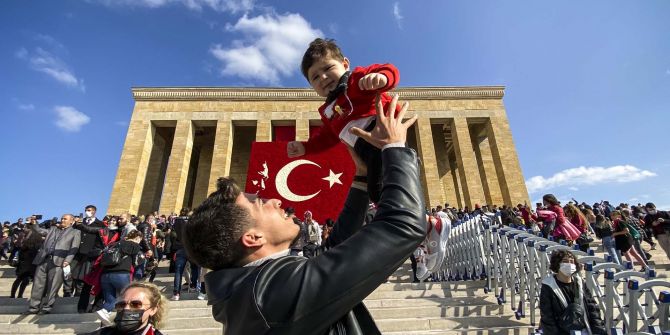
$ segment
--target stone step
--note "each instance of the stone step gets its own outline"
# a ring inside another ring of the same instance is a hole
[[[491,327],[484,329],[460,330],[439,330],[417,331],[411,331],[385,332],[384,335],[531,335],[534,329],[531,327]]]
[[[0,314],[20,314],[28,309],[28,299],[13,299],[4,297],[0,299]],[[168,306],[170,310],[178,310],[186,308],[208,308],[207,301],[196,299],[196,295],[185,293],[180,301],[168,301]],[[52,310],[52,314],[75,314],[77,311],[77,304],[78,298],[67,297],[69,298],[57,298]]]
[[[495,296],[491,295],[482,295],[478,296],[468,297],[444,298],[430,297],[414,298],[388,299],[364,300],[365,305],[370,309],[405,307],[411,307],[430,306],[442,308],[446,306],[486,306],[493,305],[497,306],[498,302]]]
[[[68,333],[81,333],[90,332],[98,328],[101,324],[97,321],[75,321],[73,322],[45,323],[29,323],[7,324],[0,327],[0,334],[26,334],[24,333],[39,334]],[[221,325],[210,316],[200,317],[193,317],[185,318],[175,313],[175,315],[168,315],[166,325],[160,329],[165,333],[171,333],[171,330],[182,329],[217,328],[221,329]]]
[[[530,325],[523,320],[519,321],[515,320],[514,317],[504,316],[486,316],[484,317],[466,317],[454,318],[434,317],[404,318],[381,320],[377,320],[376,322],[382,333],[392,332],[413,331],[443,331],[447,330],[452,331],[463,331],[486,330],[492,328],[526,328],[531,329]]]
[[[367,300],[380,299],[416,298],[425,297],[436,297],[440,298],[451,297],[459,297],[478,296],[483,294],[483,289],[474,289],[452,290],[437,288],[430,288],[432,289],[420,290],[392,291],[374,291],[366,298]]]

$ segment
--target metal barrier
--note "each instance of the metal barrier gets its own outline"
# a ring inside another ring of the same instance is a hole
[[[576,255],[578,262],[582,264],[585,285],[590,290],[604,317],[606,328],[611,330],[613,334],[645,332],[656,334],[670,332],[670,291],[661,291],[661,288],[670,288],[670,282],[656,279],[656,273],[652,268],[645,273],[633,271],[631,262],[622,265],[612,262],[611,256],[600,257],[594,256],[594,250],[582,251],[575,247],[568,246],[564,241],[556,242],[551,238],[547,239],[529,230],[501,225],[499,218],[491,215],[481,215],[467,220],[455,222],[449,238],[449,244],[444,266],[444,278],[450,281],[485,279],[484,293],[495,293],[499,305],[509,305],[518,320],[529,316],[532,327],[539,327],[539,302],[542,280],[552,274],[549,267],[551,253],[556,250],[570,250]]]

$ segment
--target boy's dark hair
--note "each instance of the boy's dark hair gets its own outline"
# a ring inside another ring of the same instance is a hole
[[[217,190],[211,194],[200,206],[195,209],[189,221],[184,227],[182,240],[189,259],[201,266],[212,270],[216,270],[234,266],[249,254],[240,241],[241,235],[253,225],[252,217],[246,209],[234,203],[241,191],[233,179],[221,177],[217,181]]]
[[[96,206],[92,205],[87,205],[85,208],[85,210],[90,209],[88,208],[92,209],[97,212],[97,210]]]
[[[143,233],[138,230],[130,230],[132,231],[128,232],[125,238],[128,240],[137,238],[138,237],[143,238]]]
[[[560,268],[560,264],[566,256],[571,257],[574,261],[578,272],[582,271],[582,265],[577,260],[576,256],[571,252],[567,250],[558,250],[553,252],[552,253],[550,259],[550,267],[549,265],[550,270],[554,272],[554,273],[558,273]]]
[[[302,59],[301,68],[302,73],[309,83],[308,72],[309,68],[313,65],[314,61],[322,58],[329,57],[340,61],[344,61],[344,57],[340,49],[336,44],[334,39],[327,39],[317,38],[311,42]]]

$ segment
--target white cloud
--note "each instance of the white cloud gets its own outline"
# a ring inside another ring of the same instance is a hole
[[[32,104],[19,104],[18,107],[21,110],[27,111],[31,111],[35,109],[35,106]]]
[[[577,168],[567,169],[559,172],[550,177],[536,176],[527,180],[526,184],[529,192],[533,193],[556,187],[563,186],[575,187],[579,185],[591,185],[615,182],[621,183],[637,181],[656,176],[656,173],[638,168],[630,165],[620,165],[609,167],[586,167],[582,166]]]
[[[90,117],[74,108],[69,106],[56,106],[54,109],[57,115],[57,118],[55,124],[60,128],[66,131],[71,132],[78,132],[82,127],[90,122]]]
[[[44,73],[61,83],[71,87],[76,87],[85,92],[85,88],[83,79],[77,78],[75,74],[64,61],[52,53],[39,47],[38,46],[32,54],[26,48],[21,48],[15,52],[15,56],[20,59],[27,61],[29,65],[33,70]]]
[[[158,8],[170,5],[182,5],[191,10],[200,11],[206,8],[221,12],[228,12],[232,13],[245,12],[249,11],[254,8],[255,0],[89,0],[90,2],[99,3],[109,7],[135,7]]]
[[[399,2],[395,1],[393,5],[393,14],[396,21],[400,29],[402,29],[402,22],[404,18],[401,13],[400,10]]]
[[[283,15],[267,14],[254,17],[243,16],[235,24],[226,26],[227,31],[243,33],[245,40],[235,40],[229,48],[217,44],[210,48],[210,53],[222,63],[221,74],[227,76],[237,76],[246,80],[253,80],[272,85],[279,85],[281,77],[287,77],[299,71],[300,63],[303,54],[309,44],[313,39],[322,35],[321,31],[313,28],[300,14],[287,13]]]
[[[571,187],[567,188],[572,191],[579,191],[579,188],[573,186]]]

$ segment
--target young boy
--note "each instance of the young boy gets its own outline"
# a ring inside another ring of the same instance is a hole
[[[323,125],[317,134],[305,142],[292,141],[287,144],[288,157],[297,157],[309,153],[321,152],[335,145],[341,141],[354,148],[355,152],[366,162],[368,174],[367,178],[368,192],[372,201],[378,203],[381,190],[381,151],[349,131],[353,126],[370,132],[374,128],[376,119],[376,101],[378,93],[385,111],[392,98],[385,92],[397,86],[399,79],[398,69],[390,64],[374,64],[367,67],[357,67],[350,72],[350,63],[332,39],[316,38],[309,46],[302,59],[301,71],[318,95],[326,98],[325,103],[318,109]],[[398,105],[396,112],[401,109]]]

